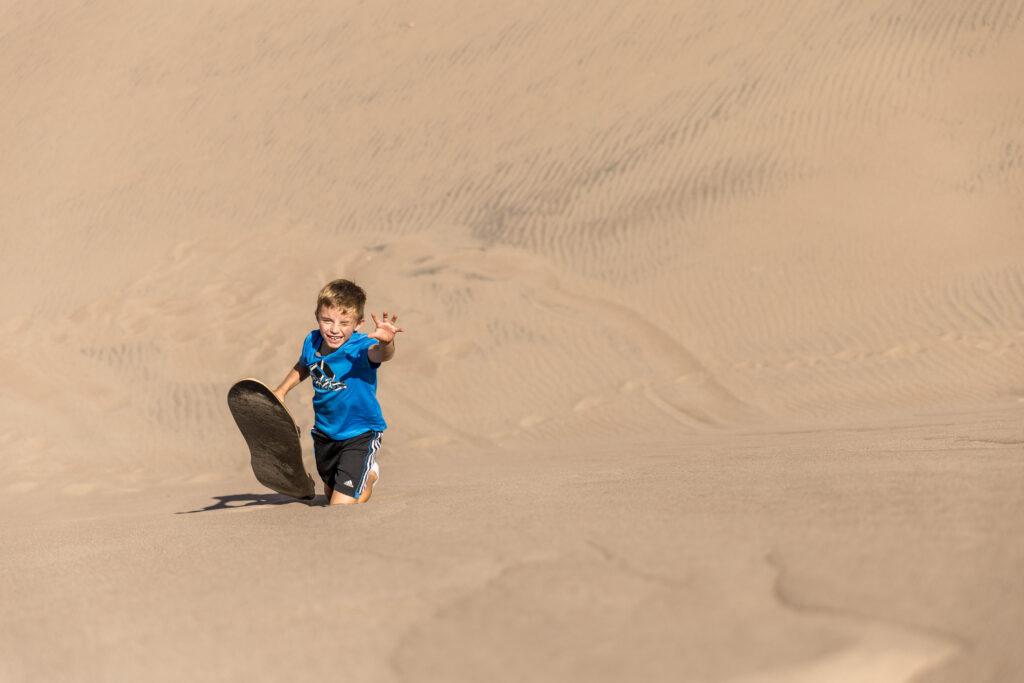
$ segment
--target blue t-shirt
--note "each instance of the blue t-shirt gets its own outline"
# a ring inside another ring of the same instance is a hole
[[[370,431],[384,431],[387,426],[376,398],[377,370],[380,364],[372,363],[368,357],[368,349],[377,344],[377,340],[369,338],[364,333],[356,332],[339,348],[324,357],[318,353],[323,338],[318,330],[313,330],[304,341],[299,361],[309,370],[314,389],[313,405],[315,417],[314,430],[333,440],[342,440]]]

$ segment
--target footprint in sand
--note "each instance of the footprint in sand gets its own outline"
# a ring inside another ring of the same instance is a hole
[[[623,393],[631,393],[643,388],[644,384],[643,382],[635,380],[628,380],[622,384],[620,388]]]
[[[542,423],[546,422],[548,418],[536,415],[526,415],[519,422],[520,428],[529,429]]]
[[[573,411],[578,413],[587,411],[603,403],[604,399],[600,396],[596,395],[588,396],[581,399],[573,406]]]

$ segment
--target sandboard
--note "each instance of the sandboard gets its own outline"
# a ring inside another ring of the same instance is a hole
[[[304,468],[299,437],[299,430],[287,409],[266,385],[254,379],[243,379],[234,384],[229,390],[227,398],[229,408],[250,450],[252,469],[258,481],[265,486],[279,493],[308,501],[315,496],[314,482]]]

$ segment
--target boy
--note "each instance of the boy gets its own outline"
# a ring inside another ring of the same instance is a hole
[[[374,483],[379,479],[379,467],[374,459],[386,427],[376,395],[377,368],[395,355],[394,338],[402,329],[397,326],[397,317],[384,312],[380,320],[371,313],[376,329],[368,335],[355,331],[362,322],[366,296],[363,289],[348,280],[339,279],[328,283],[318,295],[315,314],[320,329],[311,331],[304,341],[299,360],[274,392],[282,402],[289,391],[309,376],[313,377],[314,392],[313,403],[315,419],[312,434],[317,468],[325,486],[325,495],[329,505],[364,503],[369,500]]]

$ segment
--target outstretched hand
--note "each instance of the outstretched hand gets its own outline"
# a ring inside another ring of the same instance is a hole
[[[372,312],[371,317],[375,325],[375,330],[367,335],[369,338],[374,339],[383,344],[387,344],[393,341],[397,333],[404,331],[397,325],[398,315],[392,315],[389,320],[389,315],[385,310],[379,320]]]

